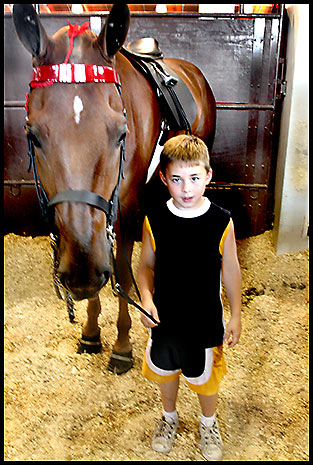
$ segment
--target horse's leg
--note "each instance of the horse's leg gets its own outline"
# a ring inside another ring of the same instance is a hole
[[[113,347],[112,354],[109,362],[108,369],[116,374],[121,374],[127,372],[133,365],[132,346],[129,337],[129,333],[131,326],[131,319],[129,315],[127,302],[119,296],[119,311],[117,323],[117,328],[118,334],[117,339]],[[117,247],[117,251],[116,260],[118,272],[119,283],[124,291],[128,293],[131,287],[131,277],[127,266],[125,254],[121,247]],[[127,256],[130,264],[134,241],[128,241],[125,245]]]
[[[117,328],[118,334],[117,339],[113,347],[114,351],[126,353],[131,351],[132,346],[130,342],[129,336],[129,332],[131,327],[131,319],[129,315],[128,306],[127,302],[123,298],[119,297],[119,311],[117,323]],[[122,287],[128,294],[129,289]]]
[[[101,306],[99,297],[97,297],[92,299],[88,299],[87,316],[87,320],[83,328],[82,333],[82,337],[78,351],[80,353],[86,352],[89,353],[99,353],[102,347],[100,337],[100,329],[98,325],[98,317],[101,311]]]

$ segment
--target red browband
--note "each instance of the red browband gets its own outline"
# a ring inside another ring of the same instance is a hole
[[[120,86],[121,85],[118,74],[113,68],[101,65],[85,64],[61,63],[62,64],[47,65],[43,65],[33,69],[33,73],[31,79],[31,81],[35,83],[44,82],[48,84],[58,83],[86,83],[90,82],[99,83],[114,83]]]

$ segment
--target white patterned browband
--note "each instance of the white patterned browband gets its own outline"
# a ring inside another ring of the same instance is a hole
[[[90,82],[99,83],[114,83],[120,86],[121,85],[118,74],[113,68],[105,66],[92,64],[62,63],[63,64],[44,65],[34,68],[31,79],[32,82],[59,83],[86,83]]]

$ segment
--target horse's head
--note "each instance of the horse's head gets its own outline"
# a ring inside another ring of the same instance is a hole
[[[115,55],[123,44],[126,37],[129,23],[129,11],[127,6],[118,3],[112,9],[103,28],[98,36],[84,28],[70,39],[71,26],[62,28],[52,37],[48,36],[36,13],[31,5],[15,4],[13,17],[18,36],[27,50],[31,53],[38,80],[32,87],[28,100],[28,115],[26,125],[26,130],[33,142],[40,180],[49,199],[65,191],[85,191],[94,193],[109,201],[118,182],[121,145],[127,129],[122,99],[117,85],[112,78],[109,83],[101,81],[103,71],[114,67]],[[107,236],[107,216],[102,210],[81,201],[62,201],[53,207],[53,221],[59,237],[57,272],[62,283],[77,300],[94,297],[109,278],[110,270],[109,243]],[[46,65],[57,65],[65,62],[78,64],[99,65],[88,67],[53,67]],[[51,73],[63,73],[71,73],[51,85]],[[92,82],[84,82],[84,76],[90,71],[93,75]],[[48,75],[47,82],[42,82],[45,71]]]

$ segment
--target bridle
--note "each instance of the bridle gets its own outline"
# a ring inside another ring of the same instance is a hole
[[[67,190],[56,193],[50,200],[44,190],[39,178],[36,161],[34,145],[31,134],[27,133],[28,154],[30,162],[29,167],[33,166],[33,171],[36,190],[42,214],[44,218],[49,217],[48,210],[53,207],[62,202],[77,202],[84,203],[101,210],[106,214],[107,222],[107,231],[110,238],[113,230],[113,225],[117,218],[117,209],[121,180],[123,176],[123,163],[125,159],[125,139],[121,140],[121,145],[119,165],[119,172],[116,186],[113,190],[110,200],[108,201],[96,193],[84,190]],[[30,88],[48,86],[58,82],[67,84],[76,83],[94,82],[98,83],[114,83],[116,86],[121,97],[120,82],[117,72],[113,68],[99,65],[74,64],[70,63],[63,63],[54,65],[45,65],[34,68],[30,84]],[[124,108],[123,112],[126,118],[126,111]]]
[[[80,25],[72,25],[68,21],[69,48],[63,63],[59,64],[43,65],[33,68],[30,84],[30,93],[33,87],[45,87],[50,86],[56,83],[76,84],[83,83],[114,83],[122,100],[121,89],[121,83],[117,72],[112,67],[99,65],[76,63],[68,63],[70,57],[73,50],[74,38],[86,31],[90,23],[88,21]],[[125,139],[121,140],[121,145],[118,180],[109,201],[108,201],[96,193],[83,190],[68,190],[56,193],[49,201],[43,188],[38,175],[33,141],[30,134],[27,133],[28,154],[30,159],[29,171],[32,164],[36,190],[42,214],[45,218],[49,217],[47,210],[62,202],[77,202],[84,203],[101,210],[106,214],[107,222],[107,233],[111,242],[113,239],[113,225],[117,218],[117,207],[121,180],[123,176],[123,163],[125,159]],[[28,114],[28,100],[29,94],[27,94],[25,108]],[[123,113],[126,119],[126,111],[124,107]]]
[[[125,160],[125,137],[121,142],[118,179],[109,200],[104,199],[103,197],[96,193],[84,190],[67,190],[58,192],[49,200],[39,178],[32,135],[26,131],[29,161],[28,172],[32,166],[36,191],[42,215],[45,222],[49,224],[52,210],[57,205],[63,202],[76,202],[83,203],[98,209],[104,212],[106,216],[106,232],[110,247],[112,258],[113,256],[113,247],[115,240],[115,234],[113,230],[113,225],[117,218],[120,186],[123,175],[123,163]],[[43,65],[33,68],[30,84],[30,90],[26,97],[26,102],[25,109],[28,116],[28,101],[29,95],[34,87],[47,87],[59,83],[71,84],[90,83],[114,83],[122,100],[121,89],[121,83],[117,72],[111,67],[107,66],[77,63],[68,63],[71,54],[73,50],[73,42],[75,37],[83,32],[88,28],[89,22],[87,22],[78,27],[78,23],[74,26],[69,23],[68,34],[70,39],[69,48],[63,64]],[[69,292],[64,288],[57,275],[58,259],[57,252],[59,240],[58,234],[54,232],[50,234],[54,258],[54,265],[53,276],[56,293],[59,297],[66,300],[70,320],[74,321],[74,307],[72,298]],[[126,119],[126,111],[124,107],[123,113]]]
[[[49,223],[51,209],[63,202],[76,202],[83,203],[103,211],[106,216],[106,232],[109,243],[115,277],[115,284],[111,278],[112,287],[115,292],[137,308],[155,323],[154,319],[125,293],[118,282],[116,266],[113,250],[113,246],[115,242],[115,235],[113,226],[117,218],[118,210],[121,214],[119,199],[120,186],[123,175],[123,165],[125,158],[126,142],[125,137],[121,142],[118,180],[108,201],[96,193],[84,190],[67,190],[58,192],[49,200],[39,178],[35,154],[34,143],[30,134],[26,132],[29,161],[29,172],[32,165],[36,191],[42,215],[45,221]],[[70,46],[64,64],[42,65],[33,69],[29,93],[35,87],[46,87],[58,83],[74,84],[87,83],[114,83],[122,100],[121,83],[116,70],[107,66],[76,63],[67,63],[73,48],[73,38],[84,31],[90,22],[86,22],[81,27],[69,25]],[[54,270],[53,274],[55,287],[58,297],[66,299],[70,321],[74,320],[74,309],[73,300],[69,292],[64,288],[59,279],[56,272],[58,264],[57,251],[59,239],[56,233],[50,233],[51,243],[54,255]],[[127,259],[128,267],[139,298],[140,294],[135,282],[130,266]],[[28,115],[28,101],[29,95],[27,93],[25,109]],[[126,119],[126,108],[123,112]]]
[[[82,190],[66,190],[58,192],[49,200],[49,199],[41,183],[38,173],[34,145],[31,134],[26,132],[29,161],[28,172],[32,166],[36,191],[43,219],[47,224],[51,223],[51,212],[54,207],[60,203],[65,202],[76,202],[83,203],[98,209],[104,212],[106,216],[106,230],[107,236],[110,246],[110,254],[114,262],[113,248],[115,237],[113,226],[117,218],[120,187],[123,176],[123,164],[125,160],[125,137],[121,142],[118,180],[108,201],[98,194],[90,191]],[[46,87],[58,82],[70,84],[88,82],[114,83],[121,97],[120,82],[118,75],[114,69],[109,67],[95,65],[75,64],[64,63],[56,65],[45,65],[34,68],[30,85],[30,92],[33,87]],[[70,321],[74,322],[74,302],[69,292],[65,289],[60,280],[57,273],[58,263],[58,250],[59,238],[58,233],[54,232],[50,234],[50,241],[53,251],[53,279],[56,292],[59,298],[66,301]],[[28,114],[28,101],[29,95],[27,95],[27,102],[25,108]],[[123,110],[126,119],[126,110]]]

